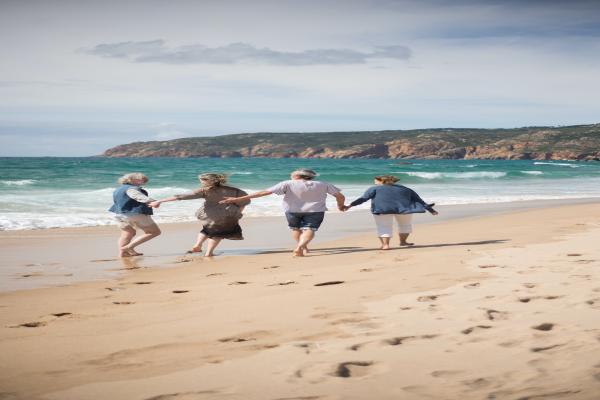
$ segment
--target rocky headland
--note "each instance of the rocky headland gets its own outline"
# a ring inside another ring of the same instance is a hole
[[[211,157],[322,158],[461,159],[524,159],[547,160],[600,160],[600,124],[558,127],[528,127],[509,129],[437,129],[303,133],[247,133],[207,137],[196,137],[162,141],[135,142],[110,148],[102,154],[107,157]]]

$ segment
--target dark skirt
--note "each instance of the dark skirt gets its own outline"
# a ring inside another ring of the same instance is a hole
[[[239,240],[243,240],[242,230],[239,224],[236,223],[235,225],[230,224],[224,225],[219,226],[212,224],[203,225],[201,232],[210,238],[219,239]]]

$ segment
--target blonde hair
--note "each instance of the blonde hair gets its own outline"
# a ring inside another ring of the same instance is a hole
[[[204,183],[203,187],[204,186],[210,188],[223,185],[227,182],[227,176],[223,174],[213,173],[205,173],[198,176],[198,179]]]
[[[383,175],[379,176],[376,176],[374,179],[384,184],[393,184],[399,181],[399,178],[395,177],[397,176],[389,175]]]
[[[149,180],[147,176],[141,173],[137,172],[133,173],[129,173],[124,175],[118,179],[118,183],[121,184],[131,184],[133,180],[142,180],[146,182]]]

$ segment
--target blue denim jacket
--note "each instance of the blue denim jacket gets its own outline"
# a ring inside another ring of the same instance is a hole
[[[386,184],[382,185],[376,185],[369,188],[363,195],[352,202],[349,206],[355,206],[371,200],[371,212],[374,214],[400,214],[423,213],[426,211],[433,212],[432,207],[423,201],[416,192],[411,189],[401,185],[393,185]]]

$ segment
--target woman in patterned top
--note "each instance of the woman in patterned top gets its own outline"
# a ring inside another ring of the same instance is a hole
[[[246,201],[235,204],[219,204],[220,201],[227,197],[238,197],[247,195],[247,193],[237,188],[225,185],[227,179],[225,175],[214,173],[206,173],[198,176],[202,186],[190,193],[180,194],[151,203],[152,206],[158,206],[162,203],[181,200],[204,199],[204,203],[196,212],[196,216],[202,225],[202,229],[198,235],[197,240],[189,252],[194,253],[201,252],[203,243],[208,241],[205,257],[212,257],[216,248],[222,239],[243,240],[242,231],[238,221],[242,218],[242,212],[244,208],[250,201]]]

